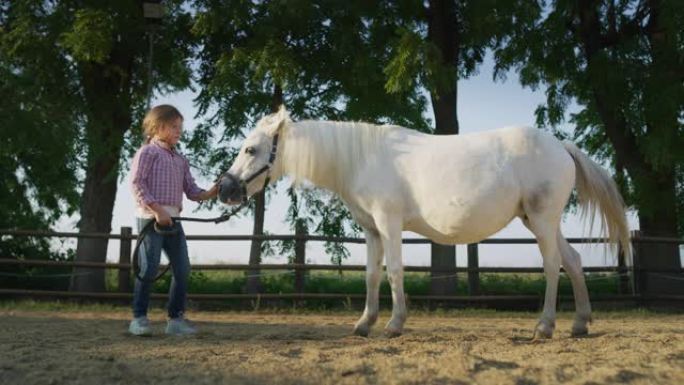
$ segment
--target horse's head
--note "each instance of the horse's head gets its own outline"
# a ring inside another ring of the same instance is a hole
[[[230,169],[219,179],[219,201],[229,204],[237,204],[242,202],[252,195],[262,190],[265,186],[266,178],[270,176],[270,172],[275,160],[278,136],[289,119],[287,111],[282,105],[278,112],[266,116],[259,120],[255,128],[246,138],[242,145],[239,153]]]

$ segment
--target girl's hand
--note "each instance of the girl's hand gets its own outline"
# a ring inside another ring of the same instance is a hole
[[[155,211],[155,219],[158,224],[162,226],[171,226],[173,223],[172,219],[164,209],[160,209],[162,210]]]
[[[218,184],[215,184],[208,190],[203,193],[201,197],[201,200],[205,200],[209,199],[214,198],[217,196],[218,192]]]

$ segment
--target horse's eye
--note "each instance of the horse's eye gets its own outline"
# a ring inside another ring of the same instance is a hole
[[[245,153],[249,155],[254,155],[256,152],[256,148],[250,146],[245,149]]]

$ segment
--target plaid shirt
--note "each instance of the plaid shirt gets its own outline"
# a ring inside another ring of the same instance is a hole
[[[184,191],[189,200],[199,201],[199,196],[204,190],[198,187],[190,172],[188,160],[165,143],[153,138],[150,143],[144,145],[138,150],[133,159],[131,184],[134,197],[141,211],[147,211],[146,206],[155,202],[163,206],[172,206],[182,211],[182,195]]]

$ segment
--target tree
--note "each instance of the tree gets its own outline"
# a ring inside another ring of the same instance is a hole
[[[681,1],[653,0],[646,1],[582,0],[553,2],[547,12],[518,25],[509,38],[500,41],[496,54],[499,72],[513,67],[519,71],[522,84],[530,87],[547,86],[547,102],[537,110],[538,124],[556,127],[560,124],[571,101],[580,106],[580,111],[572,115],[570,121],[576,125],[570,137],[593,155],[611,165],[628,203],[638,212],[641,233],[648,236],[673,237],[684,234],[684,194],[683,189],[684,129],[684,5]],[[644,268],[679,269],[681,265],[677,245],[644,245]],[[675,284],[661,279],[646,283],[650,293],[681,291]]]
[[[106,2],[87,0],[65,0],[50,2],[30,0],[19,0],[2,7],[7,21],[3,39],[13,48],[11,54],[15,64],[11,69],[14,73],[37,72],[36,86],[46,92],[44,109],[47,115],[69,116],[77,130],[63,131],[65,141],[77,141],[77,145],[64,149],[66,156],[80,160],[77,186],[81,188],[79,232],[109,232],[125,140],[139,143],[140,134],[126,135],[144,113],[148,81],[147,57],[149,53],[141,0]],[[189,86],[189,71],[186,62],[191,46],[189,31],[190,16],[181,9],[182,0],[165,2],[167,12],[158,28],[157,53],[153,70],[155,87],[162,90],[182,89]],[[104,269],[76,269],[70,289],[82,291],[104,291]],[[104,261],[106,257],[107,239],[81,238],[77,244],[76,261]],[[49,122],[36,120],[36,130],[30,135],[40,135],[40,130]],[[42,45],[46,48],[38,53],[33,50]],[[44,159],[49,162],[59,161],[58,157]]]
[[[67,107],[74,102],[71,84],[65,76],[57,75],[64,71],[65,63],[61,61],[44,61],[45,56],[52,57],[57,49],[49,35],[42,34],[29,23],[19,23],[33,10],[30,4],[14,7],[4,4],[0,7],[0,94],[6,96],[0,106],[0,135],[3,139],[0,156],[0,228],[37,229],[47,230],[64,212],[71,213],[77,208],[78,194],[76,188],[78,163],[72,152],[77,145],[77,126],[75,117]],[[51,251],[50,244],[46,239],[34,239],[23,237],[1,237],[0,242],[0,255],[12,258],[53,259],[65,257]],[[2,267],[5,274],[0,278],[3,287],[28,286],[21,276],[29,276],[36,268]],[[29,281],[28,284],[35,288],[38,281]]]
[[[272,110],[276,101],[284,101],[294,118],[314,118],[360,120],[382,123],[394,123],[420,128],[426,128],[422,115],[425,104],[425,98],[414,89],[390,94],[384,90],[385,77],[382,71],[390,55],[384,42],[396,33],[393,26],[384,24],[373,18],[379,10],[376,5],[362,1],[354,1],[343,4],[333,1],[291,2],[241,2],[201,0],[194,3],[199,11],[194,30],[200,38],[201,46],[198,82],[203,86],[198,99],[201,116],[209,113],[205,124],[196,130],[192,142],[196,149],[203,148],[214,139],[211,128],[221,123],[226,127],[217,150],[209,152],[205,161],[225,169],[234,157],[235,143],[230,142],[243,136],[243,131],[252,128],[257,119]],[[334,216],[305,220],[315,231],[330,235],[344,235],[349,215],[346,210]],[[311,210],[301,209],[289,211],[316,216],[330,212],[315,209],[323,201],[330,202],[330,198],[322,194],[304,194]],[[263,215],[258,210],[255,214],[255,232],[263,230]],[[328,244],[326,249],[338,257],[343,256],[345,249]],[[250,264],[257,264],[260,259],[255,257],[255,251],[260,249],[253,242]],[[301,223],[301,217],[289,216],[292,226]],[[258,276],[258,269],[250,270],[250,276]],[[249,290],[255,290],[256,283],[250,283]]]

